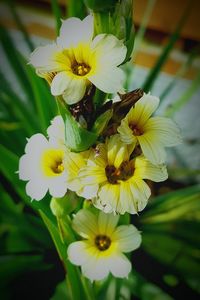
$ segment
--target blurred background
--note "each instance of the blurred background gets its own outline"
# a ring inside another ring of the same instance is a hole
[[[135,28],[135,43],[131,61],[122,67],[128,75],[124,86],[129,91],[139,88],[160,97],[161,103],[157,114],[172,118],[181,128],[184,144],[168,150],[168,165],[169,179],[164,183],[151,186],[153,193],[150,203],[141,215],[132,217],[134,223],[142,231],[143,237],[142,247],[133,253],[133,273],[129,281],[125,282],[124,290],[136,299],[148,300],[183,299],[198,299],[200,291],[199,277],[200,273],[200,240],[199,236],[200,222],[200,188],[199,184],[200,174],[200,120],[199,116],[200,112],[200,1],[172,0],[134,0],[133,9],[133,20]],[[66,299],[63,285],[64,273],[49,235],[37,212],[37,203],[32,202],[25,196],[24,183],[19,181],[15,173],[18,168],[18,159],[24,152],[26,138],[37,132],[43,132],[56,112],[56,106],[45,82],[35,75],[34,70],[27,63],[30,54],[37,46],[46,44],[55,39],[60,18],[75,16],[82,18],[89,13],[83,1],[47,0],[35,1],[0,1],[1,34],[0,57],[0,155],[1,159],[0,166],[1,183],[0,188],[0,244],[0,291],[1,299],[56,299]],[[44,206],[48,207],[49,201],[48,195],[44,201]],[[116,297],[109,294],[110,300]]]

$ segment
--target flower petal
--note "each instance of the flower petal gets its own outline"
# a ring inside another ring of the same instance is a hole
[[[100,188],[98,195],[99,199],[95,201],[97,202],[100,203],[103,211],[107,212],[107,213],[114,212],[117,210],[117,205],[119,200],[120,190],[120,186],[107,183]],[[107,205],[109,209],[110,210],[108,211],[107,211]],[[110,209],[111,207],[112,209],[111,211]]]
[[[144,127],[144,131],[150,133],[154,135],[154,139],[157,139],[163,145],[167,147],[174,146],[181,143],[182,141],[179,128],[177,126],[172,120],[167,118],[161,117],[153,117],[148,120]]]
[[[74,104],[81,100],[83,97],[85,93],[87,84],[87,80],[83,78],[81,78],[77,76],[73,76],[73,78],[70,82],[68,86],[63,95],[63,97],[66,103],[70,105]]]
[[[127,117],[129,122],[132,122],[140,128],[142,128],[146,122],[157,108],[159,104],[159,98],[156,97],[149,94],[144,94],[136,103],[134,109],[133,107],[127,115]]]
[[[108,161],[109,165],[112,165],[116,167],[117,169],[121,164],[122,162],[128,160],[129,158],[129,152],[127,146],[127,145],[122,143],[119,135],[117,134],[113,136],[108,140],[107,149],[107,153]]]
[[[77,241],[70,244],[67,250],[68,257],[71,263],[75,264],[76,265],[80,266],[90,259],[90,256],[88,250],[87,252],[88,244],[86,241]]]
[[[136,249],[140,246],[141,242],[141,235],[135,226],[131,225],[122,225],[118,227],[117,228],[112,236],[112,239],[118,243],[118,249],[123,252],[128,252],[132,251]]]
[[[97,68],[96,72],[92,75],[91,76],[89,72],[88,75],[88,79],[98,88],[102,91],[106,93],[115,93],[121,90],[125,77],[125,75],[123,71],[118,67],[113,67],[109,68],[105,66],[100,66],[102,67]]]
[[[132,197],[135,210],[135,212],[133,211],[132,213],[138,212],[142,211],[146,206],[149,198],[151,194],[151,191],[149,187],[143,180],[139,179],[133,177],[131,181],[130,179],[130,188],[132,193]]]
[[[108,263],[109,267],[110,270],[113,275],[113,276],[121,278],[127,277],[130,272],[132,267],[130,262],[125,255],[121,254],[115,254],[117,255],[110,256],[110,257],[107,263]]]
[[[141,155],[135,159],[135,169],[134,176],[143,179],[147,179],[151,180],[155,182],[160,182],[166,180],[168,177],[166,166],[162,164],[160,165],[154,165],[143,156]]]
[[[123,141],[126,144],[133,144],[133,146],[134,148],[137,142],[137,140],[136,135],[135,137],[132,130],[129,126],[128,119],[126,118],[122,120],[120,125],[117,129],[118,133],[119,132],[122,143]]]
[[[93,17],[90,15],[85,18],[85,19],[81,20],[77,18],[73,17],[63,21],[60,30],[60,35],[57,39],[57,44],[62,47],[65,48],[76,47],[79,43],[91,41],[93,34]]]
[[[89,211],[90,210],[82,209],[74,217],[72,225],[75,231],[81,236],[85,238],[90,238],[96,235],[98,226],[97,224],[97,220],[94,214]]]
[[[61,72],[54,76],[54,77],[51,84],[51,91],[52,95],[56,96],[61,95],[62,95],[65,90],[69,87],[72,80],[72,77],[68,76],[68,73],[66,72]]]
[[[54,197],[59,198],[63,197],[67,191],[66,176],[65,172],[62,172],[65,174],[60,174],[62,175],[58,177],[53,179],[48,182],[49,184],[49,191],[50,195]]]
[[[47,133],[49,138],[49,142],[50,144],[62,147],[65,147],[65,127],[63,119],[60,115],[58,116],[57,116],[51,121],[51,125],[47,128]]]
[[[161,164],[165,162],[166,158],[166,153],[164,149],[164,147],[159,141],[155,135],[149,132],[137,137],[140,145],[142,149],[144,156],[150,161],[154,164]]]
[[[94,39],[91,46],[95,52],[97,58],[100,65],[109,66],[111,67],[120,65],[124,60],[126,56],[127,49],[121,40],[117,39],[114,35],[108,34],[98,34]]]
[[[55,59],[55,53],[57,53],[60,51],[61,51],[58,46],[54,43],[49,45],[39,47],[35,49],[32,53],[30,57],[30,64],[32,64],[38,71],[42,73],[49,72],[55,72],[59,70],[59,66]]]
[[[48,190],[48,185],[44,182],[42,182],[39,184],[38,180],[35,180],[31,179],[26,185],[26,194],[29,196],[33,199],[37,200],[41,200],[46,194]]]
[[[98,221],[99,232],[100,234],[104,234],[108,236],[111,236],[119,220],[119,216],[112,214],[114,213],[108,214],[101,212],[99,212]]]
[[[107,257],[106,257],[99,255],[96,254],[96,255],[93,254],[87,262],[88,263],[83,264],[82,267],[82,271],[84,275],[85,276],[91,280],[101,280],[108,276],[109,272],[109,267],[107,263],[108,260]]]

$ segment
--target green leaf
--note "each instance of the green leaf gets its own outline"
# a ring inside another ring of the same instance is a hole
[[[66,5],[67,11],[67,15],[68,19],[70,17],[77,17],[81,19],[84,19],[87,15],[87,11],[83,0],[75,1],[71,0],[67,2],[67,7]]]
[[[143,85],[142,89],[147,93],[150,91],[154,84],[154,83],[162,68],[168,58],[170,53],[174,46],[180,35],[180,33],[185,23],[188,18],[192,6],[190,2],[188,2],[188,5],[182,16],[178,22],[176,28],[170,37],[168,42],[166,46],[163,49],[161,54],[158,59],[156,63],[149,73]]]
[[[17,51],[13,42],[8,32],[4,27],[0,26],[0,38],[1,44],[8,60],[12,69],[14,72],[16,76],[16,78],[19,82],[23,91],[26,93],[26,98],[30,100],[33,96],[32,90],[26,74],[24,70],[24,67],[21,62],[18,51]]]
[[[62,13],[61,15],[61,10],[59,6],[59,4],[57,0],[51,0],[51,5],[52,9],[55,19],[56,27],[55,25],[56,29],[56,34],[59,35],[60,28],[62,23],[61,21]]]
[[[40,123],[41,129],[43,133],[46,133],[46,130],[50,123],[50,120],[55,116],[57,107],[56,105],[56,101],[55,100],[51,94],[44,81],[36,75],[34,70],[30,65],[26,65],[26,72],[33,90],[34,95],[34,99],[36,106],[38,116]],[[25,62],[22,56],[21,55],[21,59]]]
[[[192,98],[193,94],[200,88],[200,73],[199,71],[197,75],[195,78],[192,82],[191,84],[185,92],[184,90],[184,93],[168,107],[167,107],[165,112],[165,116],[170,117],[172,117],[176,112],[180,111],[182,107],[188,103]]]
[[[200,276],[200,239],[198,232],[200,229],[200,205],[199,201],[200,193],[200,185],[196,185],[191,187],[172,192],[156,198],[150,203],[146,211],[141,216],[139,220],[140,222],[140,227],[143,233],[142,247],[151,255],[164,265],[168,265],[175,272],[187,280],[193,278]]]
[[[193,49],[190,53],[188,53],[187,59],[181,66],[178,70],[174,78],[172,78],[172,79],[162,92],[160,96],[159,96],[161,103],[165,98],[170,92],[177,83],[177,82],[188,70],[191,66],[194,61],[198,56],[199,51],[200,49],[200,45],[199,45]]]
[[[15,21],[18,28],[21,32],[27,45],[31,52],[32,51],[33,51],[35,47],[33,43],[29,34],[28,34],[24,25],[22,22],[22,21],[17,12],[15,4],[13,0],[9,0],[7,3],[9,7],[11,13]]]

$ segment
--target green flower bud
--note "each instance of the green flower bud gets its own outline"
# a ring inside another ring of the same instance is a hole
[[[87,150],[88,148],[94,144],[98,136],[97,134],[89,131],[85,129],[73,118],[69,112],[66,112],[64,118],[66,131],[65,129],[65,140],[67,145],[71,150],[75,152],[79,152]]]
[[[52,198],[50,203],[50,207],[52,212],[57,218],[61,218],[72,212],[76,207],[79,200],[79,198],[76,194],[75,192],[69,191],[68,191],[66,195],[64,197],[60,198]]]

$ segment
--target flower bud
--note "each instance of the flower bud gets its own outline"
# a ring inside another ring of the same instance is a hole
[[[78,197],[75,192],[69,191],[68,189],[68,191],[64,197],[60,198],[52,198],[50,203],[50,207],[52,212],[57,218],[61,218],[64,217],[75,209],[77,205]]]

